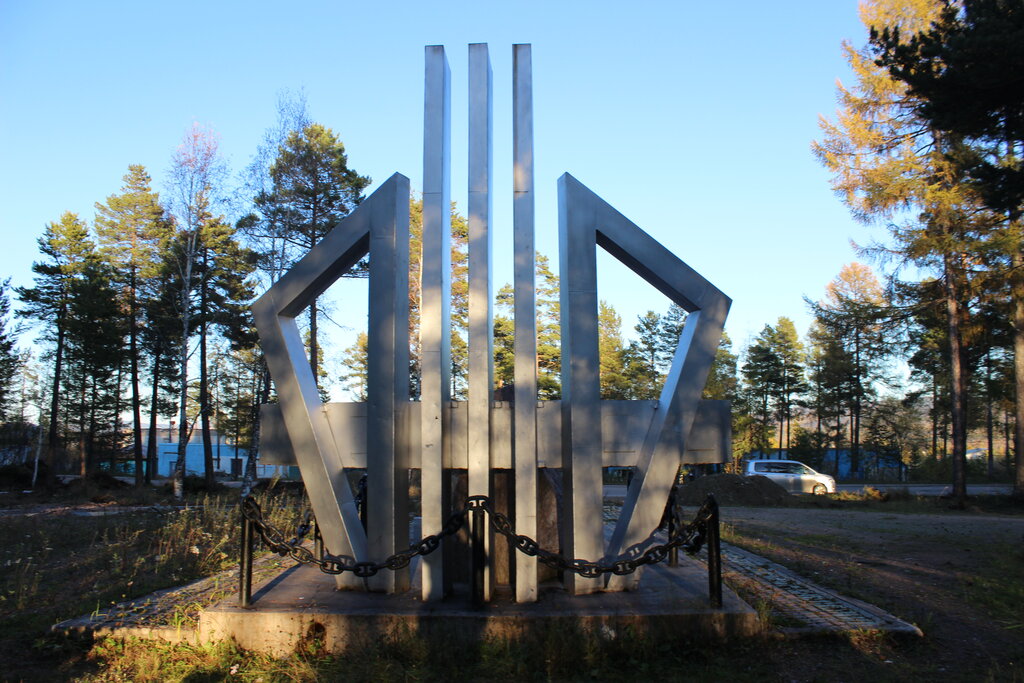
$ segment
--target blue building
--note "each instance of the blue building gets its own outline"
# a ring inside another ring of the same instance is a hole
[[[236,478],[243,476],[248,451],[225,440],[217,430],[213,429],[211,433],[213,462],[214,470],[218,476]],[[157,453],[158,457],[156,475],[163,477],[171,477],[178,457],[177,433],[172,423],[158,428]],[[204,474],[204,453],[201,433],[197,430],[193,430],[186,448],[185,475],[201,476]],[[297,468],[284,466],[268,465],[257,465],[257,478],[269,478],[275,476],[286,479],[298,477]],[[143,430],[143,444],[147,443],[148,430]]]

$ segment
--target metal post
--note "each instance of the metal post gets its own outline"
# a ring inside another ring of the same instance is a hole
[[[719,514],[718,505],[712,494],[707,496],[711,507],[711,515],[707,525],[707,539],[709,594],[712,607],[722,608],[722,575],[720,537]]]
[[[251,602],[252,569],[254,525],[242,511],[241,546],[239,588],[239,599],[240,607],[249,607]]]
[[[367,478],[364,474],[360,479],[357,486],[357,510],[363,529],[366,530],[368,526],[367,514],[368,504],[368,493]]]
[[[468,472],[467,495],[490,495],[491,460],[490,455],[490,411],[493,387],[493,299],[491,295],[491,264],[492,242],[491,234],[492,140],[492,101],[491,68],[487,44],[470,44],[469,49],[469,133],[468,296],[468,421],[467,438]],[[483,588],[485,601],[490,600],[491,568],[486,565]],[[491,535],[484,531],[486,556],[491,552]]]
[[[474,508],[470,515],[471,549],[471,559],[472,605],[477,608],[481,607],[485,602],[486,556],[485,539],[486,519],[484,510],[480,508]]]
[[[426,51],[425,80],[421,287],[420,332],[421,346],[421,397],[420,401],[421,469],[421,514],[422,528],[431,532],[444,524],[446,512],[443,497],[443,457],[448,439],[444,416],[450,397],[451,341],[450,309],[451,297],[450,232],[450,71],[443,46],[427,46]],[[421,561],[422,598],[426,601],[441,600],[444,591],[443,558],[440,552],[423,557]]]
[[[598,301],[596,261],[597,231],[594,225],[594,212],[584,203],[574,201],[574,192],[578,182],[566,173],[558,180],[559,220],[561,367],[562,453],[563,491],[561,516],[563,553],[575,558],[597,558],[605,555],[602,519],[594,511],[602,508],[602,442],[600,388],[600,358],[598,340]],[[580,595],[598,592],[605,588],[601,578],[584,578],[566,571],[565,584],[571,594]]]
[[[678,489],[674,485],[670,492],[667,511],[668,517],[668,536],[671,541],[677,531],[676,516],[677,495]],[[678,567],[679,561],[679,551],[677,547],[672,547],[669,553],[668,560],[668,566],[673,567]]]
[[[315,516],[313,521],[314,537],[314,554],[319,560],[323,560],[324,556],[324,550],[323,541],[319,526],[316,521]]]
[[[513,47],[513,155],[513,235],[514,257],[514,374],[513,461],[515,488],[515,526],[519,534],[537,536],[537,339],[536,316],[534,184],[533,163],[532,50],[530,44],[518,44]],[[515,600],[521,603],[537,601],[538,593],[537,560],[522,553],[515,553]]]

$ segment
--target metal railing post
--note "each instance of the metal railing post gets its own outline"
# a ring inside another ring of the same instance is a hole
[[[314,540],[314,555],[320,560],[324,560],[324,549],[322,537],[319,526],[316,521],[315,516],[313,520]]]
[[[722,608],[722,576],[719,507],[713,495],[708,494],[711,511],[710,519],[707,523],[707,539],[709,594],[712,607]]]
[[[239,584],[239,603],[242,608],[249,607],[251,602],[253,547],[254,524],[245,514],[243,509],[242,514],[240,571]]]
[[[485,511],[481,508],[474,508],[470,514],[471,556],[471,571],[472,601],[473,606],[479,608],[484,604],[484,588],[486,563],[485,532],[486,524]]]
[[[670,491],[668,507],[668,539],[673,539],[677,530],[676,511],[678,488],[674,485]],[[672,547],[669,552],[668,559],[668,566],[673,567],[678,567],[679,561],[679,551],[677,547]]]

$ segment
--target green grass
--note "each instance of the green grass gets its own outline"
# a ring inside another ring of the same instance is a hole
[[[983,609],[992,620],[1008,629],[1024,631],[1024,573],[1020,570],[1024,564],[1024,550],[1018,545],[1007,545],[992,546],[987,549],[988,556],[976,571],[969,573],[960,573],[959,578],[966,600]]]
[[[773,679],[771,662],[763,656],[764,642],[756,640],[730,644],[727,650],[722,642],[694,640],[684,641],[667,634],[653,637],[630,633],[611,641],[559,626],[536,634],[526,641],[487,640],[471,647],[409,633],[368,643],[341,654],[324,653],[314,640],[282,660],[243,651],[228,642],[206,646],[176,646],[133,640],[122,642],[107,639],[94,646],[88,658],[92,670],[80,679],[86,681],[201,681],[205,680],[320,681],[342,680],[361,681],[594,681],[655,679],[706,681],[760,681]]]
[[[820,496],[795,496],[786,502],[788,507],[842,509],[909,514],[990,514],[1008,516],[1024,515],[1024,499],[1003,495],[985,495],[969,496],[966,509],[955,509],[949,499],[936,496],[913,495],[903,490],[889,491],[886,495],[872,489],[865,492],[842,492]]]
[[[189,497],[184,508],[145,509],[113,515],[94,517],[73,516],[72,512],[7,515],[0,520],[0,667],[7,671],[44,664],[27,655],[38,654],[41,661],[47,658],[34,647],[36,638],[47,633],[50,626],[62,620],[109,610],[114,605],[161,589],[176,586],[237,566],[239,549],[237,492]],[[302,498],[277,496],[264,502],[264,513],[280,528],[292,530],[305,505]],[[185,626],[197,611],[196,606],[180,605],[168,618]],[[164,504],[171,502],[152,492],[147,495],[132,493],[134,500]]]
[[[726,643],[685,639],[674,633],[632,633],[615,636],[585,634],[566,627],[543,629],[521,642],[490,640],[466,647],[415,633],[404,633],[379,642],[375,640],[343,653],[327,653],[314,636],[288,657],[279,659],[244,651],[229,643],[199,646],[171,645],[151,641],[61,638],[46,635],[53,622],[107,608],[112,603],[237,566],[237,494],[191,498],[188,510],[171,512],[141,512],[105,517],[52,516],[8,517],[0,521],[0,655],[3,677],[28,680],[171,681],[461,680],[528,680],[584,681],[669,679],[698,681],[829,680],[842,678],[852,671],[876,681],[901,680],[911,675],[933,680],[932,660],[919,644],[898,644],[874,633],[848,638],[789,641],[756,638]],[[1008,551],[987,570],[962,585],[968,600],[994,600],[989,612],[1013,632],[1024,608],[1024,587],[1018,570],[1022,558]],[[280,529],[293,529],[305,503],[293,495],[263,500],[264,511]],[[189,625],[198,606],[185,603],[168,617],[170,625]],[[838,505],[891,511],[892,501],[829,501]],[[766,601],[761,607],[767,625],[800,626],[774,613]],[[824,535],[809,534],[796,540],[809,546],[827,541]],[[736,529],[727,523],[722,530],[726,540],[737,541]],[[988,675],[1013,680],[1004,670]],[[761,550],[770,550],[774,542],[764,539]],[[997,578],[999,590],[1011,589],[994,599]]]

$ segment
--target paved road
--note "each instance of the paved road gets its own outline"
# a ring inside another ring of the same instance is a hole
[[[840,484],[836,486],[839,491],[858,492],[868,485],[881,491],[892,490],[901,490],[905,488],[913,495],[932,496],[938,496],[951,493],[951,485],[935,484],[868,484]],[[982,484],[978,485],[967,485],[967,495],[1006,495],[1011,493],[1012,487],[1008,484]]]
[[[950,486],[939,484],[868,484],[837,484],[838,491],[859,492],[866,486],[870,486],[882,491],[908,489],[911,494],[926,496],[938,496],[949,493]],[[1012,487],[1008,484],[984,484],[980,485],[968,485],[967,489],[968,495],[1006,495],[1011,493]],[[626,493],[626,485],[604,485],[604,494],[605,498],[624,498]]]

